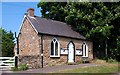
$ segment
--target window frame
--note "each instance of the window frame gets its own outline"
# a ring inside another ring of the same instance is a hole
[[[55,38],[53,38],[50,43],[50,57],[60,57],[60,46],[59,41]],[[55,51],[55,45],[57,41],[58,45],[58,55],[55,55],[56,54]],[[54,49],[53,47],[54,51],[53,49],[54,53],[53,52],[54,55],[51,55],[51,44],[53,41]],[[54,40],[55,40],[55,41],[54,42]]]
[[[88,46],[85,41],[82,45],[82,50],[83,54],[82,52],[82,57],[89,57],[88,48]],[[83,46],[87,47],[86,48],[86,50],[85,48],[83,52]]]

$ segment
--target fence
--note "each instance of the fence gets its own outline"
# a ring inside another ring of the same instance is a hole
[[[16,66],[15,65],[15,57],[0,57],[0,69],[9,68]]]

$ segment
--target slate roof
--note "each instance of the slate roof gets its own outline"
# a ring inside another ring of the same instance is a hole
[[[39,17],[38,16],[32,17],[27,16],[29,20],[37,31],[38,33],[45,34],[54,35],[68,37],[80,39],[87,39],[85,37],[76,32],[71,29],[71,27],[70,27],[65,23],[58,21],[48,19]]]

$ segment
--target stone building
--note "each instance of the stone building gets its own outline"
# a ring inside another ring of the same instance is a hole
[[[18,36],[19,48],[18,57],[19,55],[19,64],[24,63],[28,64],[30,66],[28,67],[37,68],[45,67],[47,66],[60,65],[68,63],[75,63],[81,61],[83,57],[87,58],[88,60],[92,60],[93,58],[92,42],[91,41],[87,41],[85,37],[76,32],[72,30],[70,26],[65,23],[53,20],[43,18],[36,16],[34,16],[34,9],[30,8],[27,11],[28,13],[24,15],[24,16],[20,29]],[[15,52],[16,54],[16,50],[15,48]]]

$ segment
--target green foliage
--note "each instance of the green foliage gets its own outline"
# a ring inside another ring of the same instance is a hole
[[[38,7],[44,8],[40,11],[42,12],[42,17],[48,18],[61,21],[64,21],[63,17],[64,19],[65,15],[66,14],[62,14],[60,13],[64,13],[64,7],[67,3],[62,2],[64,3],[60,3],[58,4],[57,2],[53,3],[48,2],[44,3],[46,2],[42,2],[38,4]]]
[[[117,40],[117,47],[114,49],[110,49],[110,53],[111,53],[109,58],[115,59],[119,61],[120,61],[119,56],[120,58],[120,38],[118,39]]]
[[[81,64],[84,62],[81,60],[80,60],[76,63]]]
[[[19,70],[27,70],[28,68],[27,64],[22,64],[19,66]]]
[[[111,3],[97,2],[92,3],[90,2],[56,2],[40,2],[38,5],[38,7],[41,7],[42,17],[43,17],[47,18],[64,22],[68,23],[68,25],[71,25],[72,29],[78,32],[83,35],[88,39],[92,40],[93,41],[93,45],[94,53],[96,57],[102,56],[105,57],[106,41],[107,40],[108,47],[107,48],[109,53],[108,55],[112,54],[110,50],[112,50],[116,49],[118,51],[116,42],[118,41],[116,40],[120,34],[120,2],[109,2]],[[108,57],[110,57],[109,55]],[[100,54],[97,54],[98,53]],[[119,54],[120,56],[120,53]]]
[[[107,62],[110,63],[116,62],[117,61],[111,58],[109,58]]]
[[[49,63],[48,65],[49,67],[54,66],[54,64]]]
[[[18,68],[14,67],[13,68],[12,66],[11,71],[19,71]]]
[[[1,56],[9,56],[7,57],[11,56],[14,56],[14,50],[13,52],[14,48],[14,44],[15,46],[13,39],[14,41],[13,33],[11,31],[7,32],[7,31],[1,28],[0,29],[0,34],[1,32],[0,37],[1,41],[0,42],[0,46],[2,47],[2,51],[0,51],[1,53],[0,57]]]
[[[68,62],[67,64],[69,65],[73,65],[73,63]]]
[[[11,68],[11,71],[23,71],[28,69],[28,68],[27,64],[21,64],[21,66],[20,64],[18,68],[14,67]]]

